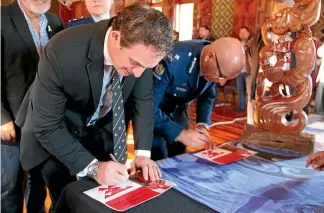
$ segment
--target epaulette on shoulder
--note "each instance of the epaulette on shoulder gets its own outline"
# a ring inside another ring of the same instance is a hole
[[[74,19],[67,21],[70,23],[76,23],[82,21],[86,20],[84,19],[86,18],[82,17],[78,19]]]

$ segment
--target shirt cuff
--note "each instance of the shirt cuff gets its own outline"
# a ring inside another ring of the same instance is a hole
[[[135,155],[138,156],[142,156],[146,157],[151,158],[151,151],[147,150],[135,150]]]
[[[96,159],[94,159],[86,168],[77,174],[77,176],[82,177],[83,177],[87,176],[89,167],[93,164],[99,161]]]
[[[197,122],[196,127],[200,125],[203,125],[208,131],[210,127],[211,126],[205,123],[198,123]]]

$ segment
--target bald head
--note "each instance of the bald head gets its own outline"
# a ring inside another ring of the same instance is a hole
[[[243,69],[245,62],[245,56],[242,44],[238,39],[227,37],[221,38],[211,44],[206,46],[203,50],[201,55],[200,64],[201,70],[206,80],[214,82],[219,82],[219,80],[223,78],[227,79],[231,79],[236,77]]]

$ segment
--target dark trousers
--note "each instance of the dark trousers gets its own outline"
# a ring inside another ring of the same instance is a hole
[[[324,111],[324,82],[319,82],[317,86],[316,93],[315,103],[315,107],[316,113],[323,113]],[[323,67],[324,65],[324,64],[322,65]]]
[[[157,161],[155,160],[160,160],[165,158],[172,157],[182,154],[186,152],[186,146],[182,144],[183,143],[177,141],[167,142],[165,140],[158,132],[154,132],[154,136],[152,146],[151,155],[151,159]],[[186,112],[186,107],[185,107],[181,109],[180,108],[176,109],[175,112],[171,113],[170,116],[171,120],[177,123],[185,129],[189,129],[187,110]]]
[[[29,172],[28,175],[27,184],[25,194],[26,207],[27,213],[33,212],[38,213],[45,213],[44,203],[46,199],[46,187],[41,172],[36,173],[38,174],[34,173],[31,175]]]
[[[246,108],[246,85],[247,73],[245,72],[241,72],[236,78],[236,84],[239,94],[239,107],[241,110],[245,110]]]
[[[47,185],[52,202],[52,209],[54,209],[57,202],[62,191],[66,185],[76,180],[76,176],[71,176],[66,166],[64,165],[54,157],[52,157],[35,167],[29,171],[29,176],[28,181],[31,181],[31,185],[40,190],[31,190],[26,198],[27,208],[27,213],[33,213],[40,212],[44,206],[40,204],[42,200],[44,203],[44,189],[43,185]],[[37,198],[41,199],[40,202]]]
[[[29,179],[35,187],[45,184],[48,188],[52,203],[51,209],[54,210],[57,202],[62,191],[66,185],[76,180],[76,176],[71,176],[69,171],[67,167],[56,158],[53,156],[39,165],[35,167],[29,171]],[[90,152],[100,161],[106,161],[110,159],[109,154],[113,151],[112,134],[101,127],[95,126],[88,127],[83,137],[78,138],[78,139],[86,149]],[[29,203],[27,203],[27,213],[34,213],[38,212],[42,207],[39,201],[37,201],[37,197],[42,197],[44,192],[35,190],[33,192],[29,193],[28,197]],[[42,187],[37,187],[40,189]]]

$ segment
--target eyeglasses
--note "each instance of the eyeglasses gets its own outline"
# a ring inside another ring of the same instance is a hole
[[[218,59],[217,55],[216,58],[216,62],[219,75],[219,79],[226,79],[226,78],[221,71]]]

